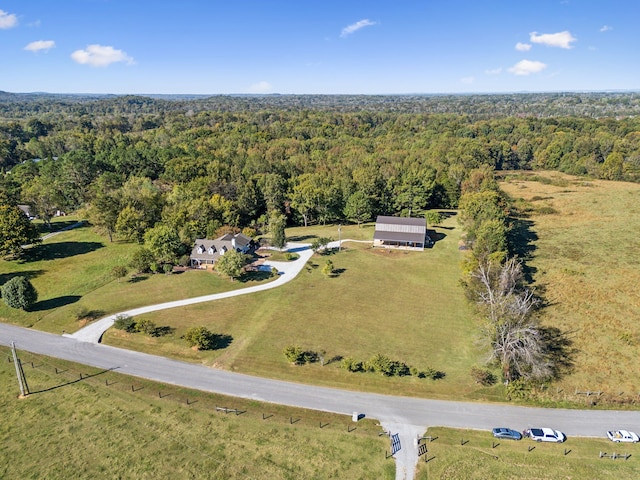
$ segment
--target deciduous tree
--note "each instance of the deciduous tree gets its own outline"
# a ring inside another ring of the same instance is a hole
[[[5,204],[0,205],[0,256],[12,255],[19,256],[23,253],[23,246],[31,244],[38,243],[40,240],[37,229],[21,210],[16,206]]]

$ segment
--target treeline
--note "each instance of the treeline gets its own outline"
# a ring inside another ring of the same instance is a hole
[[[464,183],[474,181],[469,172],[484,168],[495,170],[545,168],[609,179],[640,180],[640,118],[598,119],[572,117],[550,118],[502,118],[475,121],[469,115],[399,113],[364,111],[348,113],[307,109],[244,111],[201,111],[93,115],[89,112],[91,103],[76,102],[75,107],[87,109],[84,113],[60,115],[45,111],[26,120],[0,123],[0,190],[4,204],[28,203],[39,217],[47,221],[58,211],[82,211],[95,226],[111,237],[144,243],[149,230],[159,227],[149,236],[187,249],[196,237],[209,237],[224,227],[265,231],[271,219],[284,216],[289,225],[338,222],[362,223],[378,215],[422,215],[426,209],[458,206]],[[134,105],[142,111],[157,100],[135,97],[97,100],[105,105]],[[167,230],[178,235],[168,242]]]
[[[521,394],[526,385],[556,379],[571,363],[570,343],[563,332],[540,325],[537,316],[543,301],[528,284],[524,271],[524,258],[519,258],[514,252],[523,250],[523,246],[510,243],[519,236],[511,234],[518,215],[512,207],[512,201],[499,187],[490,168],[485,167],[472,171],[462,186],[462,195],[460,201],[460,222],[465,231],[465,241],[469,251],[465,264],[463,283],[467,295],[476,307],[479,320],[480,338],[488,353],[487,364],[491,367],[499,367],[510,396]],[[486,384],[494,381],[492,372],[475,367],[470,374],[480,383]]]
[[[475,120],[510,117],[545,117],[574,116],[598,118],[608,117],[617,118],[640,115],[640,92],[576,92],[448,95],[297,95],[145,95],[87,95],[32,93],[9,93],[0,91],[0,120],[25,119],[48,112],[60,115],[156,114],[165,112],[194,113],[205,111],[234,112],[257,112],[266,110],[293,111],[305,110],[344,113],[352,113],[364,110],[375,113],[446,114],[467,115]]]

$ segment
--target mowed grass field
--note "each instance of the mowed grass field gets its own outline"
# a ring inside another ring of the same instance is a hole
[[[542,323],[568,332],[575,350],[573,371],[538,397],[544,399],[614,405],[637,404],[640,400],[640,370],[638,366],[638,354],[640,343],[640,245],[640,185],[620,182],[586,180],[555,173],[507,176],[501,187],[515,199],[521,199],[521,206],[529,211],[530,230],[534,233],[532,257],[527,263],[533,270],[534,286],[542,293],[548,304],[541,312]],[[599,396],[575,395],[576,391],[604,392]]]
[[[129,276],[119,280],[114,279],[111,272],[115,265],[127,266],[138,245],[121,242],[110,243],[107,239],[96,234],[91,228],[85,226],[58,234],[33,249],[28,250],[24,258],[18,261],[0,261],[0,285],[16,275],[28,276],[39,294],[38,301],[29,312],[10,308],[0,301],[0,321],[22,325],[56,333],[77,331],[84,323],[77,320],[77,314],[81,309],[92,313],[98,317],[141,306],[209,294],[255,285],[258,281],[238,282],[233,283],[217,275],[196,270],[170,275],[140,275],[131,281]]]
[[[32,394],[18,400],[19,391],[13,363],[7,362],[8,348],[0,347],[0,380],[0,478],[33,479],[106,478],[165,479],[207,478],[214,479],[322,479],[326,478],[395,479],[395,461],[384,458],[389,449],[389,438],[378,435],[382,429],[372,420],[366,419],[354,424],[349,417],[218,396],[145,381],[25,352],[19,353]],[[216,406],[238,409],[242,414],[218,412]]]
[[[614,444],[606,439],[569,438],[564,444],[539,443],[526,439],[520,441],[500,440],[494,439],[489,431],[460,430],[441,428],[429,428],[425,434],[437,439],[427,443],[428,452],[420,458],[415,478],[419,480],[438,479],[505,479],[526,478],[551,480],[564,479],[585,479],[592,480],[612,478],[636,478],[640,468],[639,464],[640,444]],[[600,452],[632,455],[627,460],[599,457]]]
[[[458,250],[460,234],[455,215],[436,228],[438,241],[434,247],[421,252],[373,249],[370,243],[343,242],[342,251],[327,255],[314,255],[307,267],[294,281],[270,291],[145,315],[159,326],[170,326],[176,329],[174,335],[157,338],[109,330],[102,341],[109,344],[178,358],[254,375],[346,388],[397,394],[455,398],[476,395],[478,388],[469,376],[471,366],[482,362],[483,355],[475,347],[476,324],[459,284],[462,253]],[[372,373],[350,373],[340,367],[339,356],[367,360],[378,352],[422,370],[429,368],[444,372],[445,377],[439,380],[404,377],[388,378]],[[231,342],[223,349],[201,353],[188,349],[180,337],[187,328],[203,324],[213,332],[231,337]],[[297,345],[306,350],[325,352],[325,365],[291,366],[282,353],[287,345]],[[336,226],[286,230],[288,239],[310,242],[316,236],[338,238]],[[342,239],[373,239],[373,224],[364,227],[342,226]],[[338,272],[332,279],[322,274],[322,267],[329,258]]]

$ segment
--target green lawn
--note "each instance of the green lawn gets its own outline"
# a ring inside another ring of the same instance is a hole
[[[110,243],[87,227],[82,227],[56,235],[42,244],[27,251],[25,258],[19,261],[0,261],[0,285],[15,275],[24,275],[30,278],[39,294],[38,302],[29,313],[9,308],[0,301],[0,321],[22,325],[53,332],[73,332],[82,326],[75,314],[82,309],[104,315],[132,308],[179,299],[211,294],[257,284],[256,279],[245,282],[232,282],[213,273],[204,271],[190,271],[169,275],[160,274],[138,276],[132,280],[127,277],[118,281],[110,274],[115,265],[127,265],[138,245],[118,242]]]
[[[0,442],[0,478],[40,479],[97,478],[173,479],[180,478],[244,479],[251,478],[289,479],[370,478],[394,479],[395,467],[393,460],[384,458],[389,446],[389,439],[377,434],[382,431],[373,420],[363,420],[356,424],[348,417],[207,394],[141,380],[24,352],[19,352],[32,393],[26,399],[18,399],[18,388],[13,364],[6,361],[9,349],[0,347]],[[216,406],[238,409],[241,414],[218,412]]]
[[[267,292],[145,315],[158,325],[175,327],[175,334],[157,339],[113,330],[107,332],[103,341],[109,344],[170,356],[236,371],[275,378],[389,393],[454,398],[480,395],[469,374],[471,366],[482,361],[482,353],[475,348],[476,326],[459,284],[461,255],[458,246],[460,233],[455,216],[446,220],[434,236],[439,239],[434,248],[419,252],[372,249],[369,244],[344,242],[342,252],[324,256],[315,255],[306,269],[291,283]],[[379,352],[422,370],[431,368],[445,372],[445,378],[435,381],[412,377],[384,378],[378,375],[348,373],[335,361],[323,367],[318,364],[296,367],[289,364],[282,353],[284,347],[291,344],[315,351],[326,351],[325,359],[340,356],[366,360]],[[232,340],[226,348],[210,352],[198,352],[188,349],[180,338],[185,328],[204,324],[214,332],[230,336]],[[310,241],[316,236],[330,236],[337,226],[288,229],[288,238],[299,241]],[[372,238],[373,226],[342,226],[342,238]],[[339,273],[333,278],[327,278],[320,270],[329,257]]]
[[[586,439],[570,438],[563,444],[538,443],[525,439],[519,441],[495,440],[489,432],[440,428],[429,428],[426,434],[438,439],[427,443],[428,452],[419,461],[416,480],[439,479],[496,479],[529,478],[555,480],[560,479],[578,479],[635,478],[640,468],[638,464],[640,451],[640,444],[615,444],[605,439]],[[598,457],[601,451],[606,453],[631,454],[629,460]]]

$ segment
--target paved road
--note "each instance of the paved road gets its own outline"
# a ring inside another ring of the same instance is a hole
[[[262,401],[350,415],[354,412],[362,412],[368,417],[378,419],[388,431],[401,433],[402,449],[396,456],[398,463],[406,471],[398,471],[398,478],[412,478],[416,455],[412,442],[416,434],[426,431],[427,426],[440,426],[481,429],[487,430],[495,426],[507,426],[520,430],[534,426],[550,426],[563,431],[569,436],[584,436],[603,437],[607,430],[618,428],[640,431],[640,412],[576,410],[531,408],[491,404],[446,401],[390,396],[306,385],[248,376],[99,344],[80,341],[76,339],[0,323],[0,344],[8,346],[14,340],[17,348],[105,369],[115,369],[120,373],[200,390]]]
[[[430,426],[440,426],[489,430],[496,426],[507,426],[520,430],[536,426],[550,426],[563,431],[569,436],[604,436],[607,430],[622,428],[640,431],[640,412],[594,411],[531,408],[398,397],[340,390],[252,377],[98,344],[101,336],[113,323],[117,313],[91,324],[71,335],[59,336],[8,325],[0,324],[0,344],[8,345],[14,340],[18,348],[46,355],[106,369],[116,368],[121,373],[200,390],[268,402],[351,415],[354,411],[378,419],[387,432],[400,434],[402,449],[396,454],[397,480],[409,480],[413,478],[418,455],[412,441]],[[143,307],[119,313],[133,316],[160,310],[236,296],[277,287],[293,279],[302,269],[312,254],[307,244],[289,244],[286,249],[300,253],[300,258],[294,262],[269,262],[280,271],[280,278],[268,284],[216,294]],[[341,242],[331,242],[327,248],[339,248]]]

